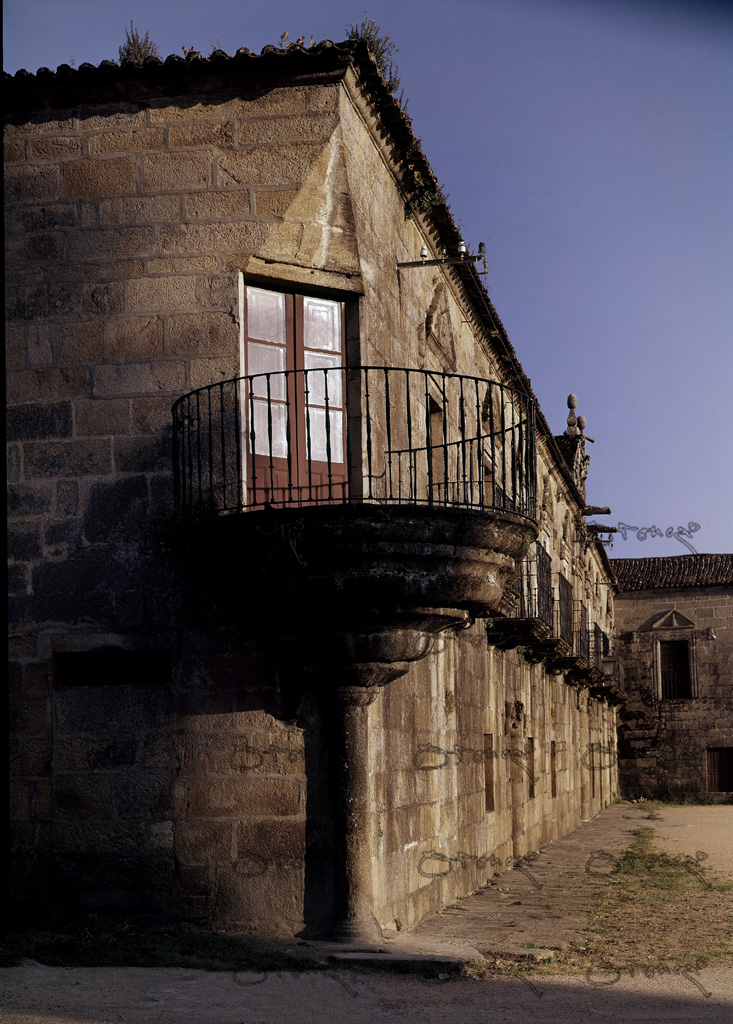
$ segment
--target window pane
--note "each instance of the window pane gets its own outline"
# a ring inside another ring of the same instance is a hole
[[[255,441],[254,450],[255,454],[283,458],[287,458],[286,406],[255,400],[252,404],[254,416]],[[272,434],[272,452],[270,448],[270,430]],[[268,425],[268,409],[271,422]],[[250,451],[253,445],[250,437]]]
[[[341,353],[341,304],[334,301],[304,297],[303,301],[304,315],[304,344],[306,348],[337,352]]]
[[[247,348],[247,364],[248,374],[253,375],[268,372],[278,374],[286,370],[286,351],[284,347],[249,342]],[[272,376],[270,380],[270,398],[286,400],[286,376]],[[267,382],[266,377],[252,382],[252,394],[258,397],[267,397]]]
[[[310,433],[310,457],[312,461],[327,462],[326,414],[324,409],[308,408],[306,416],[307,420],[306,435],[306,458],[308,454],[308,430]],[[342,412],[329,410],[330,448],[330,462],[334,464],[343,462],[343,455]]]
[[[310,352],[305,352],[305,370],[315,370],[316,372],[306,374],[306,387],[308,394],[308,404],[313,405],[326,406],[326,381],[328,386],[328,398],[329,408],[334,406],[342,407],[342,374],[340,370],[329,371],[327,367],[340,367],[340,359],[338,355],[315,354]]]
[[[281,344],[286,344],[285,297],[282,293],[271,292],[255,288],[247,287],[247,321],[249,337]]]

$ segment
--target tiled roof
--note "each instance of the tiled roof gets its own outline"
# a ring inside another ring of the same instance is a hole
[[[610,564],[622,591],[643,590],[661,588],[673,588],[715,586],[733,586],[733,554],[693,554],[668,557],[611,559]]]
[[[140,64],[127,59],[120,64],[106,59],[97,66],[84,62],[77,69],[63,63],[54,71],[43,67],[33,74],[22,68],[13,75],[3,72],[7,109],[14,111],[40,109],[61,103],[100,102],[125,95],[128,100],[149,94],[151,89],[157,89],[159,95],[172,95],[171,86],[174,82],[183,86],[182,93],[189,90],[185,87],[197,78],[220,77],[223,85],[228,78],[231,88],[246,84],[252,74],[268,79],[305,71],[316,74],[327,69],[344,68],[366,57],[371,61],[365,44],[352,39],[338,44],[325,40],[310,48],[294,45],[285,51],[271,45],[264,47],[259,56],[243,46],[231,56],[217,49],[207,58],[197,51],[190,51],[185,58],[175,53],[166,58],[148,57]]]

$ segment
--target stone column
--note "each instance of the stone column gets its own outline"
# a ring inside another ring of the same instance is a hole
[[[370,809],[368,745],[368,708],[379,695],[379,687],[342,686],[330,690],[328,696],[330,716],[334,731],[333,739],[336,771],[334,780],[337,846],[336,853],[336,894],[338,915],[331,938],[343,942],[373,942],[381,939],[381,932],[373,911],[372,845],[369,827]]]
[[[578,691],[577,701],[578,711],[585,711],[585,715],[579,714],[580,734],[582,738],[582,748],[586,753],[586,757],[581,757],[579,766],[581,799],[580,816],[582,820],[588,820],[592,815],[590,795],[591,791],[590,780],[591,773],[594,769],[591,765],[590,744],[592,740],[592,732],[590,724],[590,711],[587,698],[582,698]]]

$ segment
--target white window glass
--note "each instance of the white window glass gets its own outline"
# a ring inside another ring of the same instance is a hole
[[[310,460],[318,462],[328,462],[328,451],[326,429],[326,414],[325,409],[309,408],[306,413],[307,423],[307,429],[310,433]],[[330,449],[330,460],[332,464],[343,463],[343,435],[342,431],[343,413],[329,409]],[[308,436],[306,432],[306,446],[308,445]]]
[[[256,288],[248,287],[247,292],[247,313],[248,333],[249,337],[284,345],[286,341],[285,296],[281,293],[272,292]]]
[[[284,347],[259,344],[255,342],[249,342],[247,351],[248,375],[254,375],[264,373],[281,374],[286,368],[286,351]],[[272,376],[270,380],[270,398],[275,399],[286,400],[286,376]],[[262,378],[252,382],[252,394],[258,397],[267,397],[267,378]]]
[[[305,352],[305,369],[315,371],[306,375],[307,379],[308,405],[326,406],[326,383],[328,390],[328,401],[329,407],[342,407],[342,372],[338,370],[331,370],[330,367],[340,367],[340,357],[336,355],[318,354],[310,352]]]
[[[325,351],[341,352],[341,303],[329,300],[304,297],[303,301],[304,317],[304,348]]]
[[[253,420],[255,435],[254,454],[277,458],[287,458],[287,425],[286,406],[259,400],[254,400],[252,406],[254,415]],[[270,430],[272,434],[272,447],[270,447]],[[250,437],[250,451],[253,445]],[[268,423],[268,409],[269,411],[270,423]]]

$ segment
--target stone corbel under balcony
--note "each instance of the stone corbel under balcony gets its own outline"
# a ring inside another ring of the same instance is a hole
[[[522,646],[525,660],[530,663],[537,663],[543,659],[544,655],[539,649],[550,636],[551,629],[544,621],[538,618],[521,619],[509,618],[494,618],[491,622],[491,626],[487,630],[487,639],[488,643],[500,650],[511,650]]]
[[[558,674],[563,670],[555,667],[558,660],[564,658],[569,654],[571,649],[570,645],[564,638],[549,636],[546,640],[538,641],[533,647],[533,656],[539,661],[543,660],[545,663],[545,669],[550,674]]]
[[[554,674],[564,674],[568,681],[580,686],[584,684],[584,675],[587,669],[587,663],[585,658],[567,655],[548,659],[546,663],[548,671]],[[570,650],[570,645],[568,644],[568,650]]]

